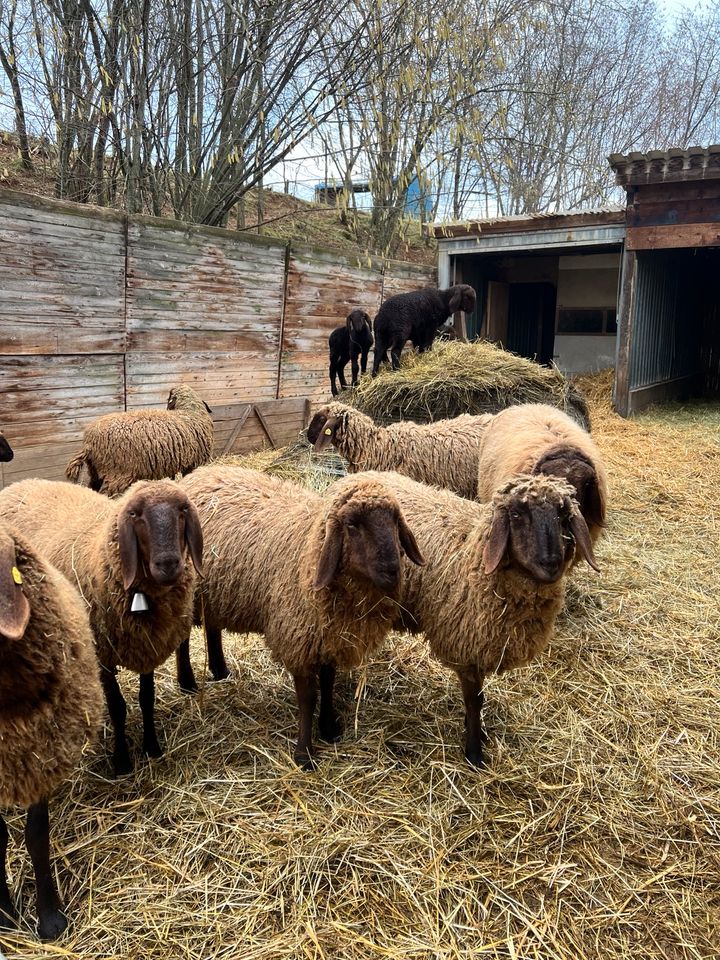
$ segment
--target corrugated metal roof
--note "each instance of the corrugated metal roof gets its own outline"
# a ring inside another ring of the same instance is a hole
[[[658,150],[645,153],[633,152],[626,154],[611,154],[608,161],[616,176],[616,182],[621,185],[628,185],[657,182],[720,178],[720,145],[712,145],[707,147],[695,146],[684,149],[674,148],[662,151]]]
[[[519,215],[477,219],[433,225],[432,234],[436,239],[452,238],[543,230],[547,230],[620,223],[624,223],[625,207],[611,205],[591,209],[554,212],[541,212]]]

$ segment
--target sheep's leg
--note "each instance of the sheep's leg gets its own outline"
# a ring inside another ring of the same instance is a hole
[[[483,747],[486,737],[481,726],[481,713],[484,697],[482,690],[484,675],[475,666],[469,666],[461,670],[457,670],[462,689],[466,713],[465,721],[466,729],[465,755],[469,763],[475,766],[484,766]]]
[[[158,742],[155,726],[154,711],[155,692],[154,681],[154,672],[140,674],[139,691],[139,700],[143,721],[143,750],[146,755],[155,758],[161,757],[164,753]]]
[[[193,694],[197,693],[198,687],[194,674],[190,659],[190,638],[185,639],[176,650],[176,671],[177,681],[182,692]]]
[[[226,663],[222,642],[222,630],[214,625],[206,622],[205,629],[207,640],[207,645],[209,666],[214,680],[218,681],[230,678],[232,675]]]
[[[299,725],[298,738],[294,753],[294,759],[297,764],[304,769],[311,769],[315,766],[313,758],[312,729],[313,719],[317,698],[317,678],[315,672],[293,674],[299,711]]]
[[[400,356],[405,343],[405,341],[400,338],[396,338],[393,342],[391,349],[392,368],[395,370],[399,369],[400,365]]]
[[[379,371],[380,365],[383,362],[387,362],[387,347],[384,347],[376,341],[374,352],[373,366],[372,371],[372,378],[376,377]]]
[[[35,874],[37,893],[38,933],[41,940],[54,940],[67,926],[68,922],[63,912],[63,906],[55,886],[50,864],[49,851],[49,820],[47,799],[28,808],[25,831],[25,842],[32,861]]]
[[[362,350],[361,359],[361,372],[364,376],[367,370],[367,364],[369,351],[369,347]]]
[[[17,916],[11,900],[9,889],[7,884],[6,865],[6,854],[8,842],[8,832],[4,819],[0,815],[0,928],[5,928],[16,925],[17,920]]]
[[[115,775],[119,776],[130,772],[133,766],[129,753],[125,732],[125,727],[127,708],[118,684],[115,668],[101,667],[101,679],[110,718],[114,734],[113,764]]]
[[[333,359],[330,364],[329,372],[331,387],[331,392],[333,396],[337,396],[338,392],[336,381],[336,365]]]
[[[358,351],[354,349],[351,355],[351,382],[352,386],[356,386],[359,381],[359,374]]]
[[[320,667],[319,677],[320,681],[320,701],[319,724],[319,734],[322,739],[328,742],[335,742],[341,738],[343,726],[334,708],[333,699],[334,685],[336,673],[335,664],[325,664]]]

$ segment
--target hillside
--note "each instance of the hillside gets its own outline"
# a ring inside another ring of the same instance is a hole
[[[335,207],[305,201],[291,195],[267,190],[265,196],[263,235],[285,241],[295,241],[334,250],[341,254],[367,256],[369,243],[369,214],[357,213],[357,229],[343,224]],[[48,197],[55,197],[55,180],[52,158],[38,149],[33,170],[28,172],[22,168],[14,134],[0,130],[0,186]],[[435,240],[422,238],[419,221],[406,218],[402,224],[402,238],[395,258],[419,264],[434,265],[436,257]],[[253,233],[257,232],[257,192],[251,191],[245,196],[245,229]],[[236,228],[237,217],[232,215],[227,227]]]

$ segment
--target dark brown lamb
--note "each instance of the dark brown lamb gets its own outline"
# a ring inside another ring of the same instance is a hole
[[[381,362],[387,362],[387,352],[390,348],[393,369],[399,369],[401,351],[408,339],[421,353],[429,349],[440,327],[457,311],[472,312],[475,308],[477,298],[474,290],[470,285],[461,284],[442,290],[430,287],[391,297],[383,303],[374,320],[375,349],[372,376],[377,376]]]

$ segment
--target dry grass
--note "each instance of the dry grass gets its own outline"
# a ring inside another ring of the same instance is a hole
[[[457,416],[463,413],[478,414],[493,413],[513,404],[526,403],[546,403],[559,407],[587,428],[589,421],[587,405],[578,390],[555,368],[547,368],[484,341],[469,343],[458,341],[436,342],[432,349],[421,354],[409,350],[402,355],[400,370],[392,371],[385,365],[377,378],[363,377],[358,387],[343,394],[343,398],[379,423],[407,419],[422,422]]]
[[[356,676],[340,684],[349,729],[340,745],[322,748],[318,772],[301,774],[290,761],[295,728],[293,685],[268,659],[258,637],[230,637],[227,647],[237,680],[206,685],[196,700],[177,693],[170,663],[159,673],[158,710],[168,752],[161,762],[139,762],[136,775],[113,783],[103,749],[51,804],[58,876],[73,923],[59,945],[38,946],[28,929],[0,941],[8,957],[168,958],[536,958],[540,960],[686,960],[720,955],[720,783],[717,579],[720,407],[668,408],[627,423],[611,413],[601,378],[582,384],[591,399],[595,436],[607,459],[614,488],[611,526],[599,549],[603,575],[578,574],[554,642],[540,663],[488,684],[489,769],[469,770],[461,755],[462,711],[456,680],[428,658],[421,641],[399,636],[368,669],[362,700],[352,699]],[[22,887],[24,917],[32,916],[30,870],[17,842],[11,843],[12,888]],[[133,705],[129,731],[139,740],[139,713]],[[196,636],[195,665],[202,675],[203,647]],[[13,818],[10,830],[17,841],[21,820]]]

